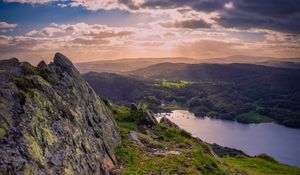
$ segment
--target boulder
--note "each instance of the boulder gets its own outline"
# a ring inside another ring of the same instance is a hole
[[[139,121],[139,125],[141,125],[146,126],[151,128],[152,127],[158,125],[158,123],[152,112],[146,109],[145,108],[142,112],[142,117]]]
[[[165,126],[172,127],[179,129],[181,128],[176,124],[171,121],[171,120],[166,117],[162,117],[160,121],[160,123],[164,124]]]
[[[132,103],[130,106],[130,113],[137,113],[138,111],[138,109],[135,103]]]
[[[121,140],[117,125],[110,111],[103,102],[83,79],[70,60],[58,52],[54,57],[54,62],[47,65],[42,61],[37,68],[27,63],[20,62],[16,59],[0,61],[0,153],[1,157],[0,162],[0,174],[102,174],[104,175],[109,174],[116,162],[114,154],[114,150]]]

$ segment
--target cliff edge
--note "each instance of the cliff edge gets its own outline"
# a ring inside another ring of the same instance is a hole
[[[56,53],[54,59],[53,63],[47,64],[42,61],[35,67],[25,62],[19,62],[16,58],[0,61],[0,153],[1,157],[0,162],[0,174],[110,174],[110,170],[114,167],[115,163],[114,149],[120,142],[120,135],[116,124],[110,111],[103,102],[81,76],[70,60],[60,53]]]

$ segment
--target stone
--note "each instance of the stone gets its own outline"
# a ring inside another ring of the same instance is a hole
[[[152,127],[158,125],[158,123],[152,112],[146,109],[142,111],[142,118],[139,123],[139,124],[144,125],[148,127]]]
[[[138,109],[135,103],[132,103],[130,106],[130,113],[134,113],[138,112]]]
[[[114,154],[114,150],[121,141],[119,131],[116,123],[111,112],[103,102],[81,76],[70,60],[58,52],[55,56],[54,61],[48,65],[42,61],[37,68],[28,63],[20,62],[16,59],[0,61],[0,69],[2,73],[0,75],[0,143],[0,174],[101,174],[105,175],[109,174],[116,162]]]
[[[164,118],[163,116],[160,120],[160,124],[161,123],[169,127],[173,127],[177,129],[180,129],[180,127],[176,124],[171,121],[171,120],[164,116]]]

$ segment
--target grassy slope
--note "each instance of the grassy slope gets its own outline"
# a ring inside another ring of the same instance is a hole
[[[266,174],[275,175],[288,174],[293,175],[300,174],[300,169],[278,163],[271,159],[258,157],[252,158],[241,156],[220,158],[212,155],[210,145],[191,137],[190,133],[173,128],[169,128],[161,124],[151,129],[138,127],[135,121],[135,116],[131,115],[128,108],[113,105],[112,110],[120,127],[122,138],[122,144],[117,148],[116,152],[119,163],[119,167],[116,171],[117,173],[130,175],[139,174],[191,174],[195,175],[200,174],[249,174],[259,175]],[[138,143],[129,138],[133,130],[136,132],[141,143]],[[180,155],[167,154],[163,155],[158,155],[154,153],[159,151],[163,152],[172,151],[176,151],[180,153]]]
[[[236,157],[227,157],[223,159],[225,164],[229,165],[230,167],[230,172],[240,172],[241,174],[258,175],[291,175],[295,174],[299,175],[300,173],[300,169],[295,167],[293,167],[286,165],[281,164],[276,162],[265,160],[261,158],[256,157],[252,158],[248,158],[243,156],[240,156]]]

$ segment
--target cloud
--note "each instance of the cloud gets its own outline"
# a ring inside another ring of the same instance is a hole
[[[153,15],[162,14],[166,15],[173,19],[173,23],[161,24],[166,27],[185,28],[208,28],[211,23],[207,24],[200,20],[198,15],[193,18],[184,16],[187,11],[191,14],[195,14],[199,13],[206,14],[216,13],[217,17],[206,19],[214,22],[218,26],[225,28],[234,28],[243,30],[256,28],[259,29],[266,29],[288,33],[300,34],[300,7],[298,0],[275,0],[271,1],[267,0],[66,0],[4,0],[4,2],[13,2],[39,4],[54,2],[61,7],[82,7],[92,11],[101,10],[110,10],[115,9],[126,10],[135,13],[148,13]]]
[[[100,38],[107,38],[120,37],[124,37],[133,34],[133,32],[128,29],[108,27],[109,26],[98,24],[94,24],[90,25],[85,23],[67,24],[59,24],[53,23],[48,26],[43,28],[40,30],[33,30],[24,35],[27,35],[25,36],[38,37],[55,37],[59,35],[61,36],[68,35],[74,37],[81,37]]]
[[[12,24],[5,22],[0,22],[0,28],[14,28],[18,25],[16,24]]]
[[[11,2],[23,3],[38,4],[42,4],[57,1],[55,0],[4,0],[4,2],[13,3]]]
[[[112,52],[115,52],[118,47],[132,35],[134,35],[134,30],[129,28],[123,28],[109,27],[105,25],[97,24],[75,23],[77,24],[59,24],[53,23],[39,30],[35,29],[23,35],[14,36],[10,36],[0,35],[0,58],[8,58],[8,55],[15,56],[19,56],[23,58],[28,55],[27,59],[38,59],[42,56],[49,55],[54,52],[60,51],[69,53],[73,56],[78,58],[78,55],[83,55],[85,54],[91,56],[92,52],[95,56],[96,55],[103,52],[104,50]],[[30,55],[34,58],[30,58],[29,56]],[[38,58],[36,57],[38,54]]]
[[[300,23],[297,21],[300,21],[300,4],[294,0],[276,0],[271,2],[264,0],[254,0],[250,1],[242,0],[234,0],[232,3],[232,8],[228,8],[222,11],[220,15],[216,20],[218,24],[226,28],[233,28],[248,29],[255,28],[266,29],[283,32],[290,33],[300,34]]]
[[[201,19],[195,20],[196,19],[192,19],[188,20],[178,21],[172,22],[160,23],[161,26],[168,28],[188,28],[192,29],[203,28],[211,28],[212,24],[208,23],[205,21]]]
[[[109,10],[111,9],[124,8],[123,6],[122,8],[117,0],[73,0],[68,4],[72,7],[76,7],[81,6],[86,8],[90,10],[94,10],[105,9]]]
[[[208,14],[213,13],[218,13],[217,17],[209,19],[222,27],[227,28],[249,29],[253,28],[266,29],[283,32],[300,34],[300,9],[300,3],[295,0],[275,0],[271,2],[267,0],[208,0],[134,0],[93,0],[95,1],[87,0],[72,0],[71,5],[74,6],[81,6],[91,10],[106,9],[106,10],[113,9],[118,9],[127,10],[135,13],[138,12],[143,12],[156,14],[159,13],[164,13],[172,16],[171,12],[169,11],[178,9],[178,13],[173,18],[173,20],[177,20],[170,23],[162,24],[162,26],[180,28],[210,28],[210,23],[206,23],[197,16],[193,18],[184,16],[186,11],[196,14],[200,12]],[[178,17],[183,19],[179,20]],[[184,10],[180,11],[182,9],[186,9]]]
[[[94,11],[99,10],[111,10],[108,14],[114,14],[118,9],[139,19],[142,23],[128,24],[124,27],[115,27],[99,24],[89,24],[82,22],[70,24],[61,24],[53,23],[41,28],[36,28],[25,34],[19,34],[19,36],[0,36],[0,59],[9,55],[30,58],[43,56],[51,59],[53,52],[60,51],[65,53],[76,60],[91,59],[130,57],[149,57],[182,56],[200,58],[217,57],[241,54],[259,56],[299,56],[300,36],[299,4],[292,0],[275,0],[271,2],[266,0],[185,0],[76,0],[54,1],[14,0],[17,2],[38,4],[49,3],[66,8],[79,7]],[[4,32],[14,28],[4,28],[2,34],[14,34]],[[113,20],[123,20],[114,18]]]

